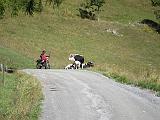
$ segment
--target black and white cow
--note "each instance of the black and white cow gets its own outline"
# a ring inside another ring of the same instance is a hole
[[[82,64],[84,63],[84,57],[82,55],[76,54],[70,54],[69,59],[71,61],[73,61],[76,66],[76,69],[81,68],[82,68]]]
[[[65,68],[66,70],[71,69],[75,69],[75,64],[68,64]]]

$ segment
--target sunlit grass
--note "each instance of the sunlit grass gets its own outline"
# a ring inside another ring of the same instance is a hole
[[[91,70],[102,71],[108,73],[115,73],[119,75],[127,77],[127,79],[134,81],[147,80],[149,79],[153,81],[153,77],[158,79],[155,83],[160,82],[159,78],[157,77],[160,73],[160,40],[159,42],[160,35],[156,33],[152,30],[146,26],[135,24],[139,21],[146,18],[151,19],[155,19],[152,13],[151,8],[150,2],[145,0],[140,1],[136,0],[135,1],[121,0],[111,0],[107,2],[99,16],[101,20],[97,21],[82,20],[75,14],[78,14],[77,7],[79,6],[80,0],[66,0],[64,4],[58,9],[53,10],[52,7],[45,7],[44,11],[40,14],[36,14],[32,17],[21,15],[17,17],[8,17],[0,21],[0,45],[3,52],[0,52],[0,57],[5,58],[4,62],[8,65],[10,60],[20,68],[33,68],[35,65],[35,60],[39,58],[39,54],[43,48],[46,48],[47,52],[51,54],[50,61],[52,68],[64,68],[65,65],[69,63],[68,58],[69,53],[78,53],[84,55],[86,62],[91,61],[95,62],[95,67]],[[107,29],[115,30],[124,36],[116,36],[111,33],[107,33]],[[149,76],[145,75],[149,72]]]
[[[5,84],[0,83],[0,119],[3,120],[37,120],[38,116],[39,118],[41,100],[42,98],[42,93],[40,83],[35,79],[27,75],[25,75],[21,73],[16,73],[14,74],[5,74]],[[1,78],[1,74],[0,72],[0,76]]]

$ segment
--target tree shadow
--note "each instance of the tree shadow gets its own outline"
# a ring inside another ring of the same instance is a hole
[[[140,22],[142,24],[146,24],[147,25],[158,33],[160,34],[160,24],[152,20],[148,19],[145,19]]]

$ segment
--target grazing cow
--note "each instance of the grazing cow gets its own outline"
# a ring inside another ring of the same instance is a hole
[[[82,55],[76,54],[72,54],[69,56],[69,60],[74,62],[76,66],[76,68],[80,68],[78,67],[82,68],[82,64],[84,63],[84,57]]]

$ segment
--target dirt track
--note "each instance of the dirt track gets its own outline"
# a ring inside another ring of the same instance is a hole
[[[45,99],[43,103],[43,109],[42,113],[40,117],[41,120],[160,120],[160,98],[156,97],[151,93],[147,91],[141,90],[137,88],[117,83],[97,73],[86,71],[64,70],[32,70],[28,69],[23,71],[27,72],[27,73],[37,77],[40,80],[43,87],[43,91],[45,96]]]

